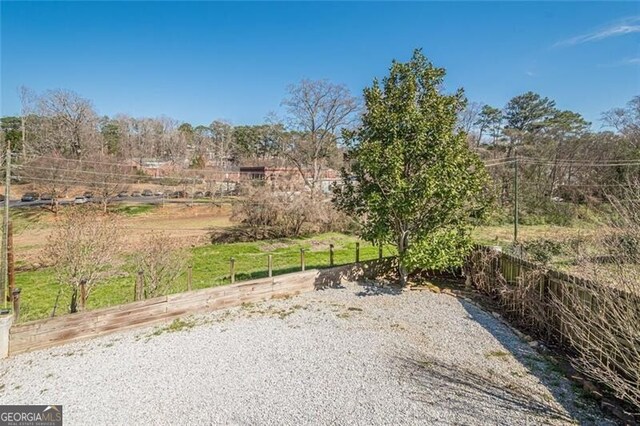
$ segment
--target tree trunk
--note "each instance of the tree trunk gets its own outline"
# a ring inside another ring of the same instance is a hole
[[[398,258],[398,267],[399,283],[403,288],[407,283],[407,278],[408,274],[406,266],[404,264],[404,260],[405,256],[408,246],[408,231],[403,231],[399,237],[397,242]]]
[[[72,292],[70,306],[70,313],[76,313],[78,310],[78,292],[77,287],[74,287]]]
[[[484,126],[481,126],[479,130],[479,134],[476,143],[476,147],[480,147],[482,137],[484,130]]]
[[[407,270],[402,261],[399,260],[398,266],[399,282],[400,286],[402,287],[406,286],[407,282],[407,277],[408,275]]]

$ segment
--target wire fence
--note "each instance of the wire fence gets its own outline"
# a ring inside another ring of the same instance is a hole
[[[212,245],[201,246],[192,249],[190,259],[186,262],[179,275],[162,294],[171,294],[225,285],[232,283],[280,275],[303,270],[320,269],[395,256],[396,252],[392,246],[386,245],[382,247],[354,240],[330,242],[324,239],[294,240]],[[20,312],[20,322],[67,314],[72,294],[71,287],[57,282],[50,267],[16,274],[16,286],[22,288]],[[115,268],[109,279],[94,286],[87,300],[87,310],[117,305],[134,301],[139,293],[137,287],[141,272],[137,265],[131,262],[121,267]]]

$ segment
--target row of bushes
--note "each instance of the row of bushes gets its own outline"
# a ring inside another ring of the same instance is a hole
[[[319,190],[312,191],[307,189],[302,182],[294,179],[283,179],[275,181],[258,181],[252,184],[244,185],[240,190],[240,196],[233,206],[231,219],[239,225],[227,230],[216,231],[212,236],[213,242],[229,242],[252,241],[278,238],[297,237],[317,233],[332,232],[353,233],[357,228],[356,223],[348,216],[336,210],[328,195]]]

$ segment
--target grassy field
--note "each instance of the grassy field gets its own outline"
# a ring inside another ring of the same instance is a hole
[[[257,242],[199,246],[189,250],[190,256],[189,262],[193,267],[192,285],[194,289],[204,288],[228,284],[230,280],[229,258],[235,258],[236,281],[258,278],[267,276],[267,256],[272,253],[274,275],[300,270],[300,248],[305,249],[305,261],[307,269],[329,267],[329,244],[334,244],[334,261],[336,265],[355,262],[355,246],[358,239],[354,237],[335,233],[328,233],[309,238],[291,239]],[[51,316],[58,294],[59,298],[56,314],[63,314],[67,312],[70,296],[69,288],[57,284],[50,268],[45,268],[33,271],[26,271],[16,274],[16,285],[22,289],[21,302],[21,322],[44,318]],[[88,301],[88,309],[100,308],[133,301],[136,266],[129,263],[124,269],[121,275],[96,286]],[[376,259],[378,255],[378,248],[361,241],[360,260]],[[172,288],[171,293],[185,291],[187,287],[186,270]],[[385,248],[384,256],[393,255],[392,248]]]
[[[168,205],[164,207],[137,204],[116,206],[112,212],[119,215],[121,224],[126,231],[126,246],[122,253],[125,265],[113,278],[96,286],[88,300],[89,310],[132,301],[137,267],[131,260],[131,255],[143,244],[150,233],[163,232],[178,240],[188,254],[187,262],[193,266],[192,284],[194,289],[216,286],[229,283],[229,258],[235,257],[236,281],[267,276],[267,256],[272,253],[274,273],[279,274],[300,270],[300,248],[305,249],[306,268],[326,267],[329,263],[329,244],[335,245],[335,264],[346,264],[355,261],[355,244],[358,238],[334,233],[318,235],[308,238],[215,245],[210,244],[208,236],[212,229],[230,226],[230,205]],[[56,283],[52,270],[41,266],[41,252],[55,225],[56,218],[51,213],[38,209],[16,209],[11,211],[15,230],[16,264],[19,271],[16,276],[16,285],[22,289],[21,322],[50,316],[58,298],[56,315],[67,313],[70,296],[69,289]],[[561,241],[577,237],[594,235],[598,230],[594,227],[520,226],[520,242],[542,239]],[[508,246],[512,243],[513,229],[512,225],[479,227],[474,232],[474,239],[481,244]],[[361,260],[377,258],[377,248],[361,241]],[[177,280],[170,291],[179,292],[187,289],[186,272]],[[385,255],[393,254],[392,248],[385,248]]]
[[[534,240],[545,239],[556,241],[564,241],[568,239],[581,237],[583,238],[595,235],[599,228],[592,225],[583,224],[583,225],[570,227],[550,225],[541,225],[519,226],[518,235],[518,239],[521,243]],[[474,240],[483,245],[496,245],[506,247],[513,243],[514,230],[513,225],[499,225],[497,226],[481,226],[476,228],[473,233]]]

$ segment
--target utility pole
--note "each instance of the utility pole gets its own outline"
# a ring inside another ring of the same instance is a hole
[[[513,211],[514,219],[514,244],[517,244],[518,240],[518,220],[519,222],[518,213],[518,170],[519,172],[518,163],[518,158],[516,154],[514,165],[514,213]]]
[[[4,208],[3,251],[2,249],[3,257],[2,261],[3,271],[3,276],[2,297],[5,310],[7,306],[8,276],[8,248],[9,226],[9,214],[10,192],[10,184],[11,154],[10,141],[7,141],[5,164],[5,193]]]
[[[8,275],[7,298],[12,301],[14,290],[16,289],[15,284],[15,261],[13,239],[13,226],[11,222],[9,222],[8,230],[7,249],[7,267]]]

